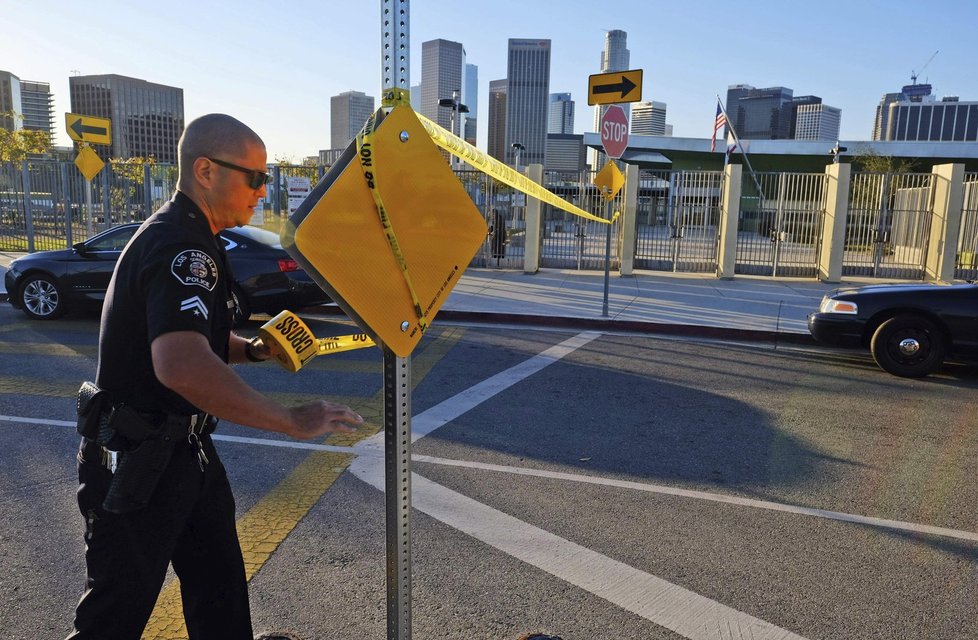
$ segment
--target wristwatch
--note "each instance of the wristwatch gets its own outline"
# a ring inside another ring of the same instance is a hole
[[[246,358],[252,362],[264,362],[270,358],[270,352],[261,340],[259,336],[255,336],[247,342],[245,353]],[[258,353],[266,356],[264,357],[259,357]]]

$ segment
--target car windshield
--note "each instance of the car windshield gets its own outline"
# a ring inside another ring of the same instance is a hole
[[[235,233],[240,235],[249,240],[278,249],[282,249],[279,236],[273,232],[253,226],[239,226],[232,229]]]
[[[91,251],[121,251],[133,236],[139,225],[128,226],[112,229],[91,239],[85,243],[86,250]]]

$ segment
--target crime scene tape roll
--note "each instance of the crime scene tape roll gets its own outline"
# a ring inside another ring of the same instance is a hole
[[[293,312],[284,310],[259,328],[259,337],[265,345],[278,347],[272,350],[276,362],[285,369],[293,373],[299,370],[310,360],[316,356],[353,350],[373,346],[377,343],[364,333],[322,338],[316,338],[309,327]]]

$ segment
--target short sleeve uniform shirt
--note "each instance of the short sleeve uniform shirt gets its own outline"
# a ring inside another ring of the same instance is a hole
[[[178,191],[173,199],[143,223],[121,255],[110,282],[102,312],[97,383],[109,391],[114,401],[127,403],[141,410],[165,412],[189,415],[200,410],[157,381],[153,370],[150,346],[157,337],[169,332],[192,331],[206,336],[212,352],[226,362],[233,315],[233,303],[228,282],[231,276],[222,242],[211,231],[208,220],[190,198]],[[183,356],[192,360],[206,354],[187,353]]]

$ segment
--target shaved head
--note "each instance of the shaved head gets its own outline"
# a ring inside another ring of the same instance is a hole
[[[223,114],[208,114],[195,119],[187,125],[178,143],[179,182],[181,187],[189,186],[184,183],[192,178],[193,164],[197,158],[211,156],[227,160],[240,157],[250,145],[255,145],[264,148],[264,144],[260,137],[249,127],[233,117]]]

